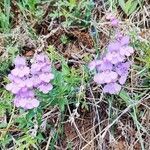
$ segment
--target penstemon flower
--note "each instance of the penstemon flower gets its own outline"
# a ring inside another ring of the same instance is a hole
[[[48,58],[45,54],[38,54],[35,58],[33,64],[31,66],[31,72],[33,76],[32,77],[34,83],[34,87],[36,87],[40,91],[46,94],[47,93],[53,88],[52,84],[48,83],[54,78],[54,76],[51,72],[51,64]]]
[[[89,66],[88,66],[91,71],[95,69],[97,73],[94,76],[94,81],[98,84],[103,86],[103,92],[106,93],[113,94],[117,94],[120,92],[121,88],[122,85],[125,84],[126,81],[129,73],[130,66],[130,62],[128,61],[128,57],[132,55],[134,53],[134,49],[130,46],[129,47],[130,41],[130,40],[129,36],[124,36],[119,32],[117,32],[115,36],[115,40],[114,41],[109,43],[107,47],[107,51],[106,52],[101,59],[98,59],[93,61],[89,63]],[[112,20],[116,19],[114,17],[110,15],[107,19]]]
[[[30,74],[30,69],[27,65],[26,63],[26,59],[23,57],[17,56],[14,61],[15,68],[14,68],[8,76],[8,79],[12,82],[8,84],[7,83],[6,88],[7,90],[13,92],[11,93],[15,94],[15,97],[13,101],[16,107],[21,107],[25,109],[31,109],[35,107],[38,107],[39,103],[39,101],[34,97],[33,86],[33,82],[31,81]]]
[[[16,95],[14,99],[14,103],[16,107],[21,107],[25,109],[32,109],[39,106],[39,101],[35,98],[34,93],[33,91],[28,89],[29,90],[23,91],[21,92]]]
[[[16,107],[21,107],[25,109],[32,109],[39,106],[39,102],[36,98],[34,93],[34,89],[38,89],[44,93],[48,93],[52,88],[52,85],[48,82],[54,78],[54,76],[51,72],[51,65],[48,58],[45,54],[42,53],[35,56],[35,60],[33,64],[32,64],[30,69],[28,66],[27,66],[25,57],[17,56],[14,61],[15,68],[14,68],[8,76],[8,79],[12,82],[6,85],[6,89],[11,92],[15,95],[15,97],[13,101]]]

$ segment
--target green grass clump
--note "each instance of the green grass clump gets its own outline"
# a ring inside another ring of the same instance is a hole
[[[49,14],[52,18],[60,18],[60,17],[64,18],[63,24],[67,27],[72,26],[79,25],[77,26],[85,27],[89,26],[91,23],[92,11],[94,7],[94,2],[91,0],[80,0],[82,1],[74,0],[64,0],[66,1],[61,0],[60,1],[55,3],[54,6],[58,7],[57,8],[56,10]]]

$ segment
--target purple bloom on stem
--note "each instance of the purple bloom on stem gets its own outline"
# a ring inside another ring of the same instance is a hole
[[[124,74],[128,74],[128,71],[130,67],[130,63],[128,62],[124,62],[126,63],[120,63],[115,66],[115,70],[120,76]]]
[[[34,107],[33,108],[40,106],[39,105],[39,101],[38,100],[34,98],[35,99],[32,99],[30,104]]]
[[[27,98],[15,97],[14,102],[15,106],[17,107],[21,107],[25,109],[32,109],[39,106],[39,101],[37,99],[30,97],[32,98]]]
[[[43,62],[49,63],[49,59],[47,55],[43,53],[39,53],[41,54],[37,54],[36,57],[36,61],[39,63],[45,63]]]
[[[22,90],[20,91],[22,95],[22,92],[27,92],[29,90],[26,86],[20,89]]]
[[[11,91],[13,94],[17,94],[20,90],[21,88],[19,86],[15,85],[14,86]]]
[[[18,56],[17,56],[14,61],[15,66],[19,66],[18,67],[22,66],[26,66],[26,61],[24,57]]]
[[[35,108],[39,106],[39,101],[37,99],[33,98],[29,99],[27,99],[26,104],[24,107],[26,109],[31,109]]]
[[[112,64],[116,64],[120,62],[124,61],[124,57],[118,53],[116,52],[108,52],[106,55],[106,59],[112,63]]]
[[[47,83],[51,81],[49,80],[52,80],[54,77],[54,75],[50,73],[44,73],[46,74],[42,73],[44,74],[39,75],[40,80],[41,80]]]
[[[112,52],[117,51],[115,52],[119,51],[120,47],[121,47],[120,43],[116,41],[117,42],[113,42],[108,45],[108,51],[110,52]]]
[[[51,66],[50,62],[48,58],[45,54],[42,53],[37,55],[36,54],[35,61],[32,65],[31,67],[31,71],[33,74],[32,79],[34,83],[34,87],[38,88],[38,89],[44,93],[48,93],[52,88],[52,87],[51,83],[50,85],[46,84],[49,83],[54,77],[54,76],[51,72]],[[39,69],[36,69],[37,68]]]
[[[36,60],[39,62],[44,62],[45,60],[46,55],[45,55],[41,53],[42,54],[37,54],[36,56]]]
[[[134,49],[132,47],[128,46],[125,46],[120,49],[120,54],[123,56],[132,56],[130,55],[134,53]]]
[[[118,94],[119,93],[121,89],[121,85],[118,85],[120,84],[113,82],[115,83],[110,83],[105,85],[103,89],[104,94],[105,93],[114,94]]]
[[[34,74],[35,74],[39,71],[41,71],[39,70],[43,67],[41,66],[37,63],[34,64],[32,64],[31,67],[31,73]]]
[[[97,70],[100,71],[112,70],[113,66],[112,63],[110,63],[107,59],[103,58],[103,62],[102,60],[101,65],[97,66]]]
[[[130,66],[130,63],[128,62],[124,62],[126,63],[118,63],[120,64],[116,65],[115,70],[118,74],[119,76],[120,74],[119,83],[123,85],[126,81],[127,79]]]
[[[39,91],[40,91],[46,94],[50,91],[52,90],[53,86],[50,84],[44,84],[46,83],[42,84],[38,87]]]
[[[30,72],[30,68],[25,66],[25,67],[20,68],[19,74],[18,75],[19,77],[28,76]]]
[[[22,77],[26,75],[29,75],[30,71],[29,67],[23,66],[24,67],[16,68],[15,68],[11,71],[12,75],[20,77]]]
[[[47,64],[40,70],[43,72],[51,72],[52,70],[51,69],[51,65],[47,65]]]
[[[20,69],[18,68],[14,68],[11,72],[12,75],[17,76],[18,76],[19,72],[20,74]]]
[[[51,66],[48,57],[44,54],[38,54],[35,59],[35,63],[31,65],[31,70],[30,68],[26,66],[26,61],[24,57],[17,56],[15,60],[14,61],[15,67],[8,76],[8,77],[11,82],[12,83],[7,84],[5,88],[9,91],[11,91],[14,95],[15,93],[14,103],[16,107],[21,107],[25,109],[32,109],[39,106],[39,102],[35,97],[33,90],[34,87],[39,88],[43,93],[47,93],[52,89],[52,85],[47,83],[54,78],[54,75],[50,72],[51,70]]]
[[[106,93],[113,94],[117,94],[119,93],[121,89],[121,85],[123,85],[126,81],[127,79],[130,66],[130,64],[127,60],[127,57],[134,53],[134,49],[133,48],[129,46],[130,40],[129,36],[123,36],[120,31],[117,31],[116,35],[115,36],[115,41],[114,41],[108,44],[107,51],[105,55],[106,56],[102,56],[102,60],[98,60],[101,61],[98,66],[96,63],[96,60],[92,61],[89,65],[90,70],[92,70],[96,68],[97,72],[94,77],[94,81],[98,84],[100,84],[104,86],[103,88],[103,92]],[[108,14],[106,17],[110,22],[112,26],[117,27],[119,23],[119,20],[115,18],[112,14]]]
[[[96,74],[94,77],[94,81],[99,84],[109,83],[114,82],[117,80],[118,74],[116,72],[112,71],[104,71],[104,72]]]
[[[28,98],[33,97],[35,96],[33,90],[31,90],[27,89],[26,91],[22,91],[17,94],[17,96],[24,98]]]
[[[125,84],[126,80],[127,80],[128,74],[124,74],[126,75],[122,75],[119,79],[120,80],[118,80],[121,85]]]
[[[31,88],[32,88],[34,84],[32,80],[32,79],[29,78],[25,80],[25,83],[26,87]]]
[[[8,83],[10,84],[7,84],[5,88],[7,89],[5,90],[12,91],[13,87],[14,89],[14,84],[12,83]]]
[[[34,75],[32,78],[33,85],[34,87],[38,87],[39,84],[43,82],[40,80],[38,75]]]
[[[15,97],[13,100],[14,104],[16,107],[20,107],[20,98]]]
[[[120,41],[121,45],[121,46],[128,45],[130,43],[130,39],[129,36],[123,36]]]
[[[94,60],[90,62],[88,66],[88,67],[91,71],[95,69],[98,65],[100,65],[102,61],[98,60]]]

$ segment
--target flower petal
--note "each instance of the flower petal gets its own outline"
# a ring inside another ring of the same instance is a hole
[[[19,75],[20,71],[18,68],[16,68],[12,70],[11,73],[12,75],[17,76]]]

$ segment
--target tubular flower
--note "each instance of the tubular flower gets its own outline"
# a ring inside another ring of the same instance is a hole
[[[36,98],[34,93],[34,89],[40,89],[38,90],[44,93],[48,93],[52,88],[52,85],[48,82],[54,78],[54,76],[51,72],[51,65],[48,58],[45,54],[41,53],[41,54],[36,55],[34,63],[32,64],[30,68],[28,67],[26,63],[26,59],[24,57],[18,56],[15,58],[14,63],[15,67],[8,76],[8,78],[11,82],[8,84],[7,84],[5,88],[9,91],[13,93],[15,96],[13,101],[16,107],[21,107],[25,109],[31,109],[35,108],[39,106],[39,102]]]
[[[8,76],[8,79],[12,82],[8,84],[7,83],[6,88],[7,90],[12,92],[15,96],[14,100],[13,101],[15,106],[17,107],[21,107],[25,109],[31,109],[39,106],[39,102],[36,98],[35,100],[33,89],[33,83],[30,77],[30,69],[27,65],[26,63],[26,59],[24,57],[18,56],[17,56],[14,61],[15,68],[14,68]]]
[[[117,94],[120,92],[121,88],[122,85],[125,84],[126,81],[128,77],[130,66],[131,65],[129,61],[128,62],[128,57],[132,55],[134,53],[134,49],[130,46],[129,47],[130,41],[130,40],[129,36],[125,36],[118,31],[117,32],[115,36],[115,40],[111,42],[108,44],[106,53],[103,55],[101,59],[98,59],[93,61],[89,64],[89,68],[91,71],[95,69],[96,70],[96,74],[94,76],[94,80],[97,84],[102,85],[104,94],[105,93],[113,94]],[[111,15],[110,15],[106,18],[111,21],[116,20],[114,19],[116,18]]]
[[[42,54],[38,54],[35,58],[34,62],[31,66],[31,73],[33,74],[32,78],[34,83],[34,85],[32,85],[40,91],[46,94],[47,93],[51,90],[52,90],[53,86],[49,83],[54,77],[54,76],[51,72],[51,64],[48,58],[45,54],[41,53]]]

